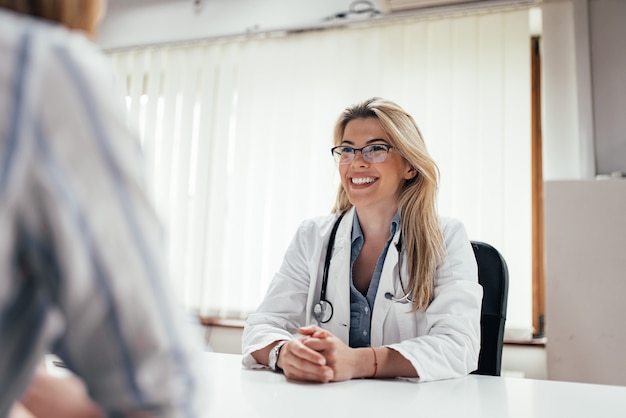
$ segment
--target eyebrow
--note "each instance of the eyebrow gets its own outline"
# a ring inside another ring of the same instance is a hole
[[[367,145],[378,142],[383,142],[388,145],[388,141],[384,139],[380,138],[375,138],[367,141],[366,144]],[[354,145],[354,142],[348,139],[345,139],[341,141],[341,145],[345,143],[350,145]]]

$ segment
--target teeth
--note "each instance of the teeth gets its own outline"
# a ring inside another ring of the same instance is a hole
[[[368,177],[366,178],[352,178],[352,183],[362,185],[360,184],[365,184],[374,182],[375,180],[375,178]]]

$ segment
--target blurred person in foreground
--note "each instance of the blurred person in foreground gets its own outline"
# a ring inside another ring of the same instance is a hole
[[[102,0],[0,0],[0,388],[0,417],[13,416],[199,416],[203,394],[198,363],[201,347],[195,340],[183,311],[170,296],[162,231],[143,183],[140,151],[135,136],[127,129],[122,109],[112,96],[113,78],[105,57],[91,40],[106,7]],[[59,356],[76,377],[55,380],[37,369],[47,352]]]

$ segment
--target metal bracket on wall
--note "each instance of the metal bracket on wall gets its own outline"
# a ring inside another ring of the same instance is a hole
[[[192,0],[193,5],[193,9],[196,14],[201,12],[204,6],[204,1],[202,0]]]

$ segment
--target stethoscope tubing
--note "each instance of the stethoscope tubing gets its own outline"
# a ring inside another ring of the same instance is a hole
[[[320,301],[315,305],[313,313],[317,320],[321,323],[327,323],[333,317],[333,306],[326,298],[326,291],[327,287],[330,263],[334,246],[336,234],[341,221],[346,212],[344,210],[340,215],[334,224],[330,236],[325,258],[322,280],[322,285],[320,293]]]
[[[323,272],[321,293],[320,294],[320,300],[326,300],[326,291],[328,279],[330,263],[334,246],[336,234],[340,223],[346,212],[342,212],[336,221],[331,232],[325,258],[325,262]]]

